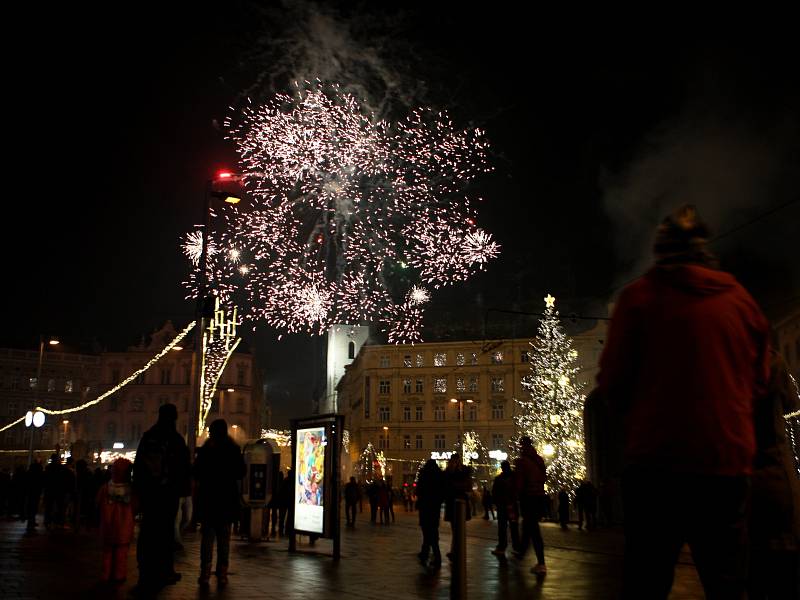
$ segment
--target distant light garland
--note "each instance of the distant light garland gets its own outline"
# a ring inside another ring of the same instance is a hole
[[[106,398],[115,393],[133,381],[143,373],[145,372],[173,349],[192,329],[197,323],[193,321],[182,331],[166,346],[141,368],[134,372],[129,376],[109,390],[100,395],[95,399],[78,406],[60,410],[52,410],[38,406],[34,409],[50,415],[62,415],[80,411],[100,403]],[[18,419],[0,428],[1,432],[25,420],[23,416]]]
[[[381,323],[391,343],[421,341],[422,305],[430,301],[430,292],[415,284],[423,282],[435,289],[468,279],[499,253],[500,247],[487,232],[476,226],[476,213],[465,193],[468,182],[492,169],[487,162],[488,144],[481,129],[458,129],[446,114],[421,107],[399,122],[382,121],[364,109],[360,101],[337,86],[316,82],[300,84],[292,95],[281,94],[265,105],[246,107],[237,126],[229,118],[225,124],[239,154],[243,180],[254,204],[247,212],[231,206],[222,207],[219,218],[225,223],[209,236],[208,277],[226,305],[243,294],[249,299],[242,316],[255,324],[261,320],[283,333],[323,334],[331,325]],[[182,249],[195,266],[186,285],[193,297],[197,288],[202,237],[195,231],[186,236]]]

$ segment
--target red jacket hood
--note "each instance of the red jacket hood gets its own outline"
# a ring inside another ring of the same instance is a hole
[[[649,270],[645,276],[656,284],[669,286],[690,293],[700,296],[706,296],[715,295],[734,288],[737,284],[736,280],[731,274],[696,264],[676,264],[674,265],[657,265]]]

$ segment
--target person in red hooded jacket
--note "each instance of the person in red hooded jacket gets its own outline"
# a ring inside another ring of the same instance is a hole
[[[623,495],[626,535],[624,598],[667,598],[672,584],[675,563],[682,545],[688,542],[708,598],[742,598],[746,574],[746,510],[755,447],[753,402],[765,392],[768,379],[769,325],[756,303],[732,275],[716,269],[716,262],[705,247],[710,234],[692,206],[684,206],[663,220],[657,231],[654,249],[656,265],[622,291],[615,306],[598,374],[599,391],[624,420],[624,456]]]
[[[100,488],[97,495],[97,504],[100,510],[103,545],[102,580],[114,583],[124,582],[127,576],[127,559],[134,534],[134,517],[137,511],[131,489],[132,462],[124,458],[117,458],[111,466],[111,480]]]

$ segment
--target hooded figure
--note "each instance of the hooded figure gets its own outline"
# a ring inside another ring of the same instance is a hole
[[[716,269],[716,262],[706,248],[709,232],[692,206],[683,206],[664,220],[657,230],[654,248],[656,263],[646,274],[626,287],[618,296],[600,363],[598,389],[624,422],[624,451],[626,467],[623,478],[626,536],[626,573],[624,589],[625,598],[666,598],[671,587],[675,562],[682,543],[689,542],[708,597],[739,598],[743,592],[746,554],[745,510],[756,445],[753,421],[753,399],[764,394],[768,377],[768,324],[754,300],[731,275]]]

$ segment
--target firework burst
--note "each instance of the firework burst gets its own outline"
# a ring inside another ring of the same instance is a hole
[[[423,306],[431,300],[430,289],[463,281],[500,252],[490,234],[475,226],[476,215],[465,192],[467,184],[478,175],[491,170],[486,161],[487,142],[479,129],[457,129],[446,114],[420,108],[398,124],[387,122],[364,110],[358,100],[335,86],[318,83],[301,85],[293,95],[279,95],[266,105],[246,107],[235,123],[225,122],[240,157],[241,171],[253,204],[248,211],[226,206],[217,220],[214,259],[209,261],[209,279],[224,302],[241,290],[247,294],[243,318],[263,321],[284,332],[322,333],[333,324],[382,323],[392,342],[420,341]],[[196,265],[195,253],[186,243],[183,249]],[[195,288],[196,268],[187,285]]]

